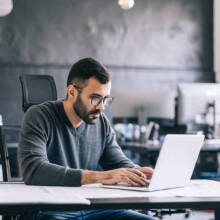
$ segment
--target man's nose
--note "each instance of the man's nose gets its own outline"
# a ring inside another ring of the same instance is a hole
[[[105,104],[104,106],[103,99],[96,107],[96,109],[100,109],[98,110],[103,111],[105,108]]]

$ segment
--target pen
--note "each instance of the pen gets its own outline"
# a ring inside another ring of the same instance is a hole
[[[146,175],[142,173],[139,173],[139,176],[144,178],[147,179]]]

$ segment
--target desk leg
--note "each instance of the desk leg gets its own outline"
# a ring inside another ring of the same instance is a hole
[[[220,220],[220,210],[218,209],[219,210],[215,210],[215,218],[213,219],[217,220]]]

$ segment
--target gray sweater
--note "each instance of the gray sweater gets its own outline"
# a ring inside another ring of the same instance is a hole
[[[22,171],[23,179],[26,184],[37,185],[71,186],[81,186],[81,175],[82,169],[93,170],[97,170],[101,167],[105,170],[113,169],[123,167],[135,167],[136,165],[126,158],[116,141],[115,134],[108,120],[104,114],[101,114],[95,125],[90,125],[83,122],[76,130],[66,116],[62,101],[57,101],[55,102],[48,102],[32,107],[26,112],[20,134],[18,153],[18,160]]]

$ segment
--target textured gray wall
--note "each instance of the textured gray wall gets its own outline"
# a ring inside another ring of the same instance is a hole
[[[90,56],[96,57],[111,69],[113,76],[113,89],[123,88],[140,89],[158,89],[162,87],[175,91],[178,82],[214,82],[213,65],[213,15],[212,8],[214,3],[210,0],[137,0],[134,8],[129,11],[124,11],[119,8],[117,1],[101,0],[23,0],[14,0],[14,9],[11,14],[0,19],[0,112],[3,116],[5,123],[14,124],[19,124],[22,118],[20,85],[18,81],[18,75],[22,73],[50,74],[54,76],[57,85],[59,97],[63,97],[65,93],[65,87],[66,77],[71,64],[80,58]]]

